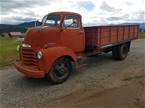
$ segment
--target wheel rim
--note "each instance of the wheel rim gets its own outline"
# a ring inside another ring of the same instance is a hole
[[[69,73],[68,64],[66,63],[60,63],[56,65],[54,69],[55,75],[56,77],[61,79],[62,78],[66,77]]]

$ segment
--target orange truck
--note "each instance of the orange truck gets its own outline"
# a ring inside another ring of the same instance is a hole
[[[102,26],[82,27],[82,18],[80,14],[71,12],[54,12],[46,15],[42,20],[42,25],[37,27],[29,28],[25,34],[24,40],[21,44],[19,48],[19,59],[15,65],[17,70],[29,77],[36,78],[42,78],[47,77],[52,83],[56,84],[64,82],[69,77],[71,72],[77,67],[78,67],[84,63],[79,62],[85,57],[90,57],[90,55],[112,52],[112,57],[117,60],[124,60],[127,56],[130,49],[131,40],[138,38],[139,26],[134,24],[126,25],[114,25]]]

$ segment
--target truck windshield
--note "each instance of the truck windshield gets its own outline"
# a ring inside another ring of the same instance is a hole
[[[61,16],[59,15],[54,15],[50,14],[52,15],[47,15],[43,17],[42,22],[42,26],[56,27],[57,26],[60,24]]]

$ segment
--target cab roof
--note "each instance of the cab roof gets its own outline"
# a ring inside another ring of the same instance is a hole
[[[77,13],[73,12],[61,11],[57,11],[59,12],[52,12],[48,14],[56,14],[69,15],[77,15],[81,17],[81,15]]]

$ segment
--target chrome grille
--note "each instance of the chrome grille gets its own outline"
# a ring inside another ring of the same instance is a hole
[[[38,66],[38,61],[36,57],[36,53],[30,48],[22,48],[22,57],[24,65],[28,65],[31,66],[29,65],[34,66]]]

